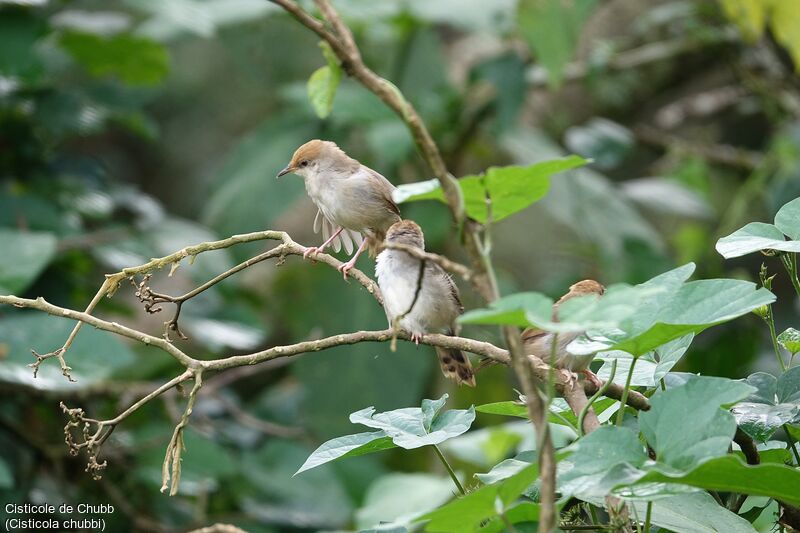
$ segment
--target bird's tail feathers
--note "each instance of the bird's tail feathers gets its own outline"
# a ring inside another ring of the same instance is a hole
[[[446,378],[454,380],[458,385],[465,384],[474,387],[476,386],[475,375],[470,361],[464,352],[458,349],[452,349],[436,347],[436,351],[441,367],[443,373]]]

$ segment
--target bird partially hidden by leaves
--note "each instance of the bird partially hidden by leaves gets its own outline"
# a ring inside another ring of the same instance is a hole
[[[418,343],[425,333],[457,334],[456,320],[463,310],[457,287],[448,274],[437,264],[427,261],[423,262],[404,251],[386,248],[378,255],[376,261],[376,275],[383,297],[385,311],[390,327],[398,327],[410,333],[412,340]],[[475,375],[469,359],[461,350],[436,347],[436,352],[444,375],[460,384],[475,386]],[[403,220],[391,225],[386,234],[385,242],[403,244],[424,250],[424,236],[420,227],[412,220]]]
[[[588,368],[595,354],[581,355],[575,355],[567,352],[567,346],[584,332],[554,333],[535,328],[528,328],[521,333],[526,353],[537,357],[546,362],[550,362],[552,353],[553,342],[555,338],[555,367],[567,373],[570,380],[577,380],[576,372],[584,374],[586,378],[598,387],[602,386],[602,381]],[[605,291],[604,286],[594,280],[586,279],[572,285],[567,293],[560,298],[553,306],[553,320],[558,320],[558,311],[561,304],[573,298],[594,295],[598,297],[603,295]]]
[[[314,222],[314,232],[319,233],[321,228],[325,241],[320,247],[308,247],[303,257],[313,256],[331,246],[337,253],[343,246],[349,255],[357,244],[357,250],[350,260],[339,267],[345,279],[360,255],[368,246],[371,258],[375,256],[388,228],[400,219],[400,211],[391,197],[395,187],[382,175],[349,156],[333,142],[314,139],[304,144],[295,151],[289,164],[279,172],[277,178],[292,172],[302,177],[308,194],[318,209]]]

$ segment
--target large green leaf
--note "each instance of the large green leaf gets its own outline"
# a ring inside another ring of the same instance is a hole
[[[800,406],[789,404],[768,405],[763,403],[741,402],[732,408],[731,412],[734,416],[737,424],[744,432],[757,441],[766,442],[783,424],[793,421],[800,413]]]
[[[474,406],[464,410],[451,410],[440,413],[448,396],[444,394],[439,400],[423,400],[421,408],[405,408],[378,413],[371,407],[350,414],[350,422],[364,425],[380,430],[334,438],[322,444],[307,458],[295,475],[339,458],[362,455],[391,448],[397,446],[408,449],[412,449],[427,445],[433,445],[441,443],[448,439],[462,434],[468,430],[475,418]]]
[[[153,85],[162,81],[169,69],[169,61],[166,49],[160,44],[149,39],[124,34],[120,34],[106,37],[94,34],[70,31],[63,34],[60,39],[60,45],[93,76],[114,76],[129,84]]]
[[[748,521],[720,505],[706,492],[695,492],[690,494],[680,494],[652,501],[651,520],[652,524],[671,531],[678,531],[682,533],[755,533],[756,531]],[[633,507],[640,519],[647,515],[647,502],[641,501],[633,501],[628,504]]]
[[[776,389],[777,398],[779,403],[789,403],[800,404],[800,366],[795,366],[782,374],[778,379]]]
[[[737,404],[731,410],[740,428],[754,439],[765,443],[783,424],[800,422],[800,367],[794,367],[777,378],[769,374],[759,372],[749,375],[745,382],[757,389],[755,393],[751,394],[745,401]]]
[[[431,400],[423,400],[423,409],[417,408],[405,408],[380,413],[376,413],[373,406],[351,414],[350,421],[385,431],[397,446],[407,449],[412,449],[427,445],[436,445],[448,439],[462,434],[468,430],[475,417],[474,407],[464,410],[450,410],[438,415],[438,409],[432,412],[425,409],[425,402]],[[447,398],[446,393],[441,400]]]
[[[67,338],[75,323],[59,317],[53,317],[34,311],[26,311],[7,315],[0,322],[0,345],[6,344],[8,357],[0,360],[0,381],[23,384],[44,390],[59,390],[67,388],[84,387],[108,377],[115,371],[132,364],[136,360],[129,347],[113,334],[87,327],[82,329],[66,355],[67,364],[72,367],[72,376],[78,383],[70,383],[62,376],[58,363],[55,359],[48,360],[40,366],[37,378],[33,378],[32,371],[27,365],[35,361],[31,354],[31,349],[44,353],[60,348]]]
[[[0,229],[0,248],[4,253],[0,254],[0,294],[11,294],[20,293],[33,283],[42,271],[54,257],[56,249],[56,239],[53,234],[36,232],[24,232],[4,229]]]
[[[327,43],[321,42],[320,46],[326,59],[328,64],[316,70],[310,77],[307,84],[308,97],[317,116],[321,118],[326,118],[332,110],[334,100],[338,86],[341,80],[342,72],[337,59],[330,47]]]
[[[339,437],[325,442],[312,453],[294,475],[340,458],[358,456],[396,447],[386,432],[382,431],[360,433]]]
[[[563,450],[570,455],[558,463],[558,490],[564,495],[574,495],[584,499],[602,498],[615,487],[625,482],[635,482],[641,475],[639,469],[648,459],[643,446],[634,432],[626,428],[611,426],[602,426]]]
[[[703,489],[769,497],[777,499],[796,506],[800,504],[800,493],[797,489],[800,485],[800,471],[787,466],[771,463],[751,466],[735,455],[727,455],[703,461],[688,472],[672,472],[653,470],[647,473],[631,486],[616,490],[615,493],[623,497],[640,497],[642,487],[647,493],[654,483],[683,484]]]
[[[549,186],[549,180],[552,175],[585,165],[589,162],[577,156],[569,156],[562,158],[544,161],[528,166],[490,167],[485,174],[466,176],[458,180],[464,199],[466,212],[471,217],[483,223],[487,222],[489,215],[487,204],[487,194],[491,201],[491,221],[496,222],[524,209],[540,199],[546,194]],[[445,202],[444,196],[438,181],[434,179],[422,182],[399,186],[393,196],[396,202],[400,203],[412,201],[433,199]]]
[[[792,239],[800,240],[800,198],[796,198],[783,206],[778,212],[775,217],[775,226],[781,231]]]
[[[658,392],[651,398],[651,409],[639,415],[639,426],[648,443],[655,450],[658,461],[676,469],[688,469],[703,460],[725,454],[736,430],[735,418],[726,411],[722,410],[720,406],[732,404],[746,397],[757,389],[742,382],[717,377],[696,376],[681,386]]]
[[[531,464],[515,474],[497,483],[485,486],[451,502],[421,517],[423,520],[427,519],[426,531],[449,533],[456,531],[467,533],[479,530],[483,521],[497,515],[498,507],[503,508],[511,504],[531,485],[538,475],[538,468],[536,464]]]
[[[759,222],[753,222],[748,224],[731,234],[718,240],[715,248],[724,258],[733,258],[764,250],[776,250],[792,252],[800,252],[800,240],[786,240],[783,233],[775,225]]]
[[[695,335],[690,334],[669,342],[637,358],[631,382],[633,386],[655,387],[680,360],[687,350]],[[596,375],[607,380],[610,376],[611,365],[613,360],[617,361],[617,368],[614,381],[620,384],[625,384],[634,357],[629,353],[618,350],[613,350],[599,353],[596,359],[606,361]]]
[[[590,329],[607,328],[614,328],[635,312],[641,299],[652,292],[650,288],[632,287],[622,284],[618,284],[608,288],[603,296],[598,299],[594,294],[575,298],[563,303],[559,309],[558,321],[552,320],[552,300],[538,293],[520,293],[508,296],[492,302],[488,308],[469,311],[460,317],[461,323],[494,324],[508,324],[520,326],[535,326],[549,331],[562,332],[578,332]]]
[[[771,292],[763,288],[757,288],[755,284],[746,281],[727,279],[713,279],[696,281],[683,284],[663,305],[658,311],[653,324],[643,333],[630,336],[624,334],[616,338],[617,342],[611,348],[625,351],[638,356],[654,349],[668,342],[692,333],[696,334],[714,325],[728,321],[745,314],[759,307],[773,302],[776,298]],[[622,324],[623,330],[628,325]]]

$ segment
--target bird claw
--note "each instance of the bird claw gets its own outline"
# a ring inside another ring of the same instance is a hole
[[[347,281],[348,275],[350,271],[354,268],[354,262],[350,262],[344,263],[338,267],[336,268],[341,272],[342,272],[344,280]]]
[[[412,333],[411,336],[411,340],[418,346],[422,338],[422,335],[417,333]]]
[[[315,256],[315,255],[321,251],[321,249],[317,247],[309,247],[304,251],[303,256],[303,258],[306,259],[311,255]]]
[[[565,382],[571,386],[573,386],[577,383],[578,379],[577,374],[568,369],[559,369],[559,373],[562,375]]]
[[[598,390],[603,386],[603,382],[595,373],[587,369],[582,371],[587,380],[594,384]]]

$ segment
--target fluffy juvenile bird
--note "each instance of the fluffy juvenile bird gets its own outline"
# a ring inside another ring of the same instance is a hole
[[[420,261],[402,250],[384,249],[378,256],[376,262],[376,275],[384,300],[384,308],[391,328],[398,319],[398,326],[411,334],[413,340],[418,343],[423,334],[444,332],[449,335],[456,335],[456,319],[463,311],[457,287],[447,273],[437,264],[426,262],[419,292],[415,303],[414,299],[418,285]],[[435,347],[444,376],[459,383],[475,386],[475,377],[470,361],[461,350]],[[404,244],[424,250],[424,236],[419,226],[411,220],[403,220],[391,225],[386,234],[386,243]]]
[[[592,382],[599,387],[603,384],[599,379],[589,368],[595,354],[581,355],[573,355],[566,351],[567,346],[582,333],[577,331],[568,333],[559,333],[557,337],[555,356],[555,366],[568,372],[571,379],[577,379],[573,372],[583,373]],[[527,353],[538,357],[545,362],[550,361],[554,333],[545,331],[535,328],[528,328],[522,332],[522,339]],[[558,309],[563,302],[576,297],[591,295],[601,296],[605,291],[603,285],[593,280],[582,280],[572,285],[567,293],[558,300],[553,306],[553,320],[557,320]]]
[[[287,166],[278,173],[279,177],[291,172],[303,177],[308,194],[318,209],[314,224],[315,234],[322,228],[324,241],[321,246],[308,248],[303,257],[321,252],[331,244],[337,253],[343,245],[348,254],[352,252],[354,243],[358,245],[357,251],[348,262],[339,267],[345,278],[365,248],[369,246],[370,254],[373,258],[389,227],[400,219],[399,209],[392,199],[393,185],[382,175],[349,156],[331,141],[311,140],[298,148]]]

